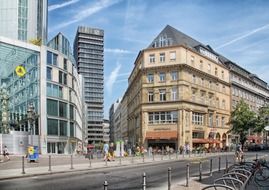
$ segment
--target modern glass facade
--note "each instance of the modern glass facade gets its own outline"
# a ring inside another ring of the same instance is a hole
[[[10,0],[12,1],[4,0],[0,0],[0,21],[1,25],[0,30],[0,36],[4,36],[12,39],[16,39],[24,41],[28,41],[37,39],[41,39],[44,45],[46,44],[47,36],[47,0]]]
[[[75,38],[74,45],[74,55],[79,73],[83,75],[84,79],[84,95],[83,93],[84,100],[87,106],[87,113],[86,115],[88,135],[88,144],[97,143],[103,141],[103,118],[104,84],[104,67],[103,63],[104,55],[103,56],[104,48],[104,32],[103,30],[86,27],[79,27]]]
[[[10,130],[21,131],[28,131],[29,129],[26,116],[28,106],[31,102],[34,106],[36,114],[39,114],[39,82],[40,84],[39,75],[40,53],[36,51],[0,42],[0,88],[2,91],[6,91],[8,98],[7,102],[8,106],[8,127]],[[19,76],[15,69],[19,66],[25,69],[26,73],[23,76]],[[35,134],[39,133],[38,127],[38,123],[36,120],[34,130]],[[1,132],[3,130],[3,117],[0,121]],[[0,112],[3,114],[2,106],[0,106]],[[1,103],[3,103],[3,98],[1,98]]]

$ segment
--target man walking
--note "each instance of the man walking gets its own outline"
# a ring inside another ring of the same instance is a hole
[[[7,158],[5,159],[10,160],[9,156],[9,152],[8,151],[7,146],[4,146],[3,155],[4,155],[4,159]]]

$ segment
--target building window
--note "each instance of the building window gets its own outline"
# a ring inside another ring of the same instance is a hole
[[[153,124],[168,123],[177,123],[178,119],[178,112],[176,111],[169,111],[167,112],[149,112],[148,115],[148,120],[149,124]]]
[[[204,123],[204,114],[195,112],[193,112],[192,115],[192,123],[195,125],[203,125]]]
[[[149,91],[148,94],[148,100],[149,102],[153,102],[154,100],[154,92],[153,91]]]
[[[213,113],[209,113],[209,127],[213,127]]]
[[[54,135],[58,136],[58,120],[54,119],[47,119],[47,131],[48,135]]]
[[[196,76],[194,74],[192,77],[192,81],[195,85],[196,83]]]
[[[50,81],[52,80],[52,68],[48,67],[47,68],[47,80]]]
[[[216,116],[216,127],[219,127],[220,122],[219,124],[219,118],[220,117]]]
[[[208,72],[211,73],[211,65],[212,64],[208,63]]]
[[[191,64],[194,65],[195,61],[195,57],[193,56],[191,56]]]
[[[67,74],[62,72],[63,71],[59,71],[59,82],[60,84],[64,84],[67,85]]]
[[[204,104],[205,104],[205,93],[203,92],[201,92],[201,103]]]
[[[192,90],[192,101],[195,102],[196,100],[196,91],[194,90]]]
[[[200,60],[200,66],[199,64],[200,70],[203,70],[203,60]]]
[[[218,76],[218,68],[216,66],[215,71],[215,75]]]
[[[59,116],[62,117],[67,118],[67,104],[63,102],[59,102]]]
[[[67,59],[65,57],[64,60],[63,66],[64,70],[68,70],[67,61]]]
[[[74,107],[75,106],[71,105],[69,107],[69,112],[70,120],[74,120]]]
[[[212,81],[209,81],[209,88],[213,89],[212,88],[213,86],[212,85]]]
[[[209,105],[212,106],[213,106],[213,105],[212,98],[213,100],[212,96],[213,95],[209,95]]]
[[[164,82],[166,80],[165,77],[166,79],[165,74],[164,72],[160,72],[159,74],[160,82]]]
[[[160,91],[159,89],[160,97],[160,101],[166,101],[166,90],[165,89],[161,89]]]
[[[222,92],[225,93],[226,93],[226,89],[224,84],[222,87]],[[232,93],[234,94],[234,90]]]
[[[150,54],[149,57],[149,62],[151,63],[155,63],[155,54]]]
[[[153,74],[149,74],[147,75],[148,83],[153,83],[154,81],[154,75]]]
[[[58,64],[58,55],[51,52],[47,51],[47,63],[48,65],[52,65],[57,66]]]
[[[204,132],[193,132],[192,134],[192,138],[195,139],[204,139]]]
[[[221,72],[222,79],[224,79],[224,71]]]
[[[160,53],[160,62],[165,62],[165,53]]]
[[[47,96],[55,97],[60,98],[64,97],[63,96],[63,94],[62,87],[54,84],[48,83],[47,84]]]
[[[177,80],[178,78],[178,72],[176,71],[172,71],[171,74],[171,79],[173,80]]]
[[[222,117],[222,121],[221,124],[222,122],[222,127],[226,126],[225,125],[225,117]]]
[[[68,136],[73,137],[74,137],[74,123],[72,122],[70,122],[70,135]]]
[[[176,59],[176,52],[174,51],[172,52],[170,52],[170,61],[175,61]]]
[[[204,86],[204,78],[201,78],[201,85]]]
[[[225,109],[226,109],[226,105],[225,100],[222,100],[222,108]]]
[[[47,114],[53,116],[58,116],[58,102],[55,100],[47,99]]]
[[[171,100],[173,101],[177,100],[177,87],[173,87],[171,90]]]
[[[59,126],[60,130],[60,136],[67,136],[67,122],[65,121],[60,120],[59,124],[60,122],[60,128]]]
[[[216,98],[216,108],[219,108],[219,98]]]

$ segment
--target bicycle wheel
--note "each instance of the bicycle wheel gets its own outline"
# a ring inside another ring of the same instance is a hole
[[[269,170],[266,168],[261,168],[255,172],[254,176],[254,180],[257,185],[261,187],[269,187]]]

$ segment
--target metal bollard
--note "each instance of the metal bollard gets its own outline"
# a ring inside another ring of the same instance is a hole
[[[185,151],[182,152],[182,156],[184,159],[185,155]]]
[[[107,158],[106,156],[105,162],[105,166],[108,166],[107,159]]]
[[[119,165],[122,165],[121,154],[119,160]]]
[[[169,167],[168,170],[168,190],[171,190],[171,167]]]
[[[163,153],[161,156],[161,160],[163,160]]]
[[[144,171],[142,178],[142,190],[146,190],[146,173]]]
[[[169,154],[169,160],[171,160],[171,155],[170,150],[168,154]]]
[[[226,168],[225,172],[228,173],[228,156],[226,154]]]
[[[202,162],[200,160],[199,167],[199,181],[202,181]]]
[[[49,167],[48,171],[52,171],[51,168],[51,155],[49,155]]]
[[[256,152],[256,160],[258,160],[258,154]]]
[[[106,181],[104,181],[104,190],[108,190],[108,182]]]
[[[218,170],[220,173],[221,163],[221,157],[219,155],[219,161]]]
[[[211,157],[210,162],[210,176],[212,176],[212,163],[213,161]]]
[[[189,164],[188,162],[186,169],[186,187],[189,187],[189,172],[190,172],[189,168]]]
[[[178,160],[178,150],[176,153],[176,160]]]
[[[74,169],[73,166],[73,155],[71,153],[71,165],[70,169]]]
[[[145,161],[145,155],[143,154],[142,160],[143,158],[143,164]]]
[[[152,156],[153,161],[155,161],[155,156],[153,151]]]
[[[24,161],[24,156],[22,156],[22,174],[25,174],[25,170]]]
[[[191,156],[191,151],[189,151],[189,159]]]
[[[90,155],[89,162],[89,167],[92,167],[91,158],[91,157]]]

